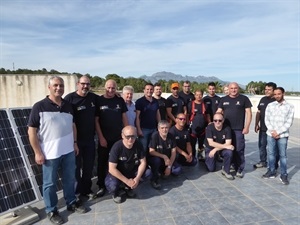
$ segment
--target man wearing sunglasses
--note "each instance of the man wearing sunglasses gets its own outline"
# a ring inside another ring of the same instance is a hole
[[[177,147],[176,145],[177,156],[176,161],[183,166],[195,166],[197,163],[196,157],[192,155],[192,148],[190,140],[190,134],[187,128],[186,127],[186,119],[185,114],[181,113],[177,115],[176,120],[176,124],[170,128],[169,133],[171,133],[175,138]]]
[[[135,127],[130,125],[123,128],[122,133],[122,139],[116,142],[111,149],[109,157],[109,172],[105,179],[106,190],[107,189],[109,193],[112,193],[112,197],[115,203],[123,203],[124,199],[126,193],[127,197],[134,198],[136,195],[133,190],[137,187],[143,176],[143,180],[148,178],[151,174],[150,168],[146,170],[146,160],[145,155],[142,144],[136,140],[137,136],[137,132]]]
[[[234,147],[232,144],[232,138],[231,129],[228,125],[223,125],[224,121],[224,116],[220,113],[216,113],[213,118],[213,123],[210,123],[207,127],[205,137],[206,135],[205,142],[205,163],[209,171],[212,172],[216,170],[216,163],[219,150],[223,158],[222,176],[223,174],[227,179],[232,180],[235,178],[230,174],[230,169],[231,163]]]

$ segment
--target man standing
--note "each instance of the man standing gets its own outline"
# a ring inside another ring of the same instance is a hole
[[[170,124],[174,125],[176,122],[176,115],[180,113],[184,113],[186,116],[187,112],[187,108],[184,99],[178,95],[179,87],[179,83],[175,82],[177,83],[172,83],[171,88],[172,95],[170,95],[167,99],[167,104],[166,109],[167,107],[167,115],[169,119]]]
[[[281,174],[280,179],[283,184],[288,185],[289,183],[288,179],[287,166],[287,156],[286,152],[287,148],[289,133],[289,129],[292,124],[295,110],[293,105],[288,103],[284,98],[285,89],[281,87],[274,88],[274,97],[276,101],[269,103],[266,109],[265,114],[265,122],[267,129],[268,160],[269,166],[267,173],[263,175],[263,178],[274,178],[276,174],[275,170],[276,158],[276,152],[278,148],[279,153]]]
[[[245,134],[248,134],[252,118],[252,114],[251,109],[252,105],[248,97],[239,93],[239,85],[235,82],[229,83],[229,94],[221,98],[218,108],[217,112],[224,114],[225,124],[229,125],[233,131],[233,135],[232,137],[235,148],[233,159],[234,166],[236,171],[236,176],[243,179],[243,172],[245,165]]]
[[[155,82],[154,87],[153,97],[158,100],[159,105],[159,109],[161,118],[161,120],[167,120],[166,106],[166,102],[167,100],[163,97],[161,96],[162,92],[162,89],[161,84],[157,83],[156,84]]]
[[[132,126],[135,126],[136,114],[136,108],[134,102],[132,101],[134,89],[132,86],[128,85],[126,86],[124,86],[122,92],[122,96],[126,104],[128,111],[126,113],[128,121],[128,124]]]
[[[161,186],[158,180],[160,176],[169,176],[171,173],[178,176],[181,171],[181,166],[177,164],[175,160],[176,158],[176,142],[173,136],[169,132],[168,134],[169,128],[169,123],[163,120],[158,123],[158,131],[153,133],[149,144],[149,152],[150,154],[148,162],[151,167],[152,172],[153,176],[151,179],[151,183],[152,187],[160,190]]]
[[[144,87],[144,96],[140,98],[136,101],[136,119],[137,135],[138,133],[139,140],[142,144],[146,155],[148,154],[148,147],[149,141],[153,132],[156,131],[157,125],[157,123],[161,120],[160,117],[159,106],[158,101],[154,98],[152,97],[153,91],[153,86],[151,83],[147,83]]]
[[[34,104],[30,114],[28,125],[28,130],[29,140],[35,154],[35,160],[38,165],[42,165],[43,173],[43,198],[45,203],[47,216],[53,224],[61,224],[64,222],[58,211],[57,207],[58,199],[56,189],[57,175],[60,167],[63,175],[62,179],[64,196],[67,206],[67,210],[73,212],[84,213],[87,211],[76,198],[74,189],[75,183],[75,155],[77,155],[79,151],[76,141],[77,141],[76,128],[75,124],[73,121],[73,114],[72,105],[63,99],[62,96],[64,93],[64,82],[62,78],[57,76],[54,76],[49,79],[48,87],[50,94],[44,99]]]
[[[216,113],[213,118],[213,122],[208,125],[206,130],[205,147],[205,163],[209,171],[212,172],[216,170],[216,163],[218,155],[216,155],[220,152],[224,160],[223,161],[222,173],[228,180],[233,180],[234,178],[230,173],[230,169],[231,163],[234,147],[232,144],[232,136],[230,127],[226,125],[223,126],[224,120],[222,113]]]
[[[146,169],[146,158],[143,149],[142,145],[136,140],[137,136],[136,128],[132,126],[125,126],[122,131],[122,140],[117,141],[113,146],[110,153],[109,160],[109,172],[105,180],[105,184],[107,189],[112,195],[113,199],[115,203],[119,203],[123,202],[122,195],[123,188],[127,196],[132,198],[136,196],[136,195],[133,191],[138,185],[142,177],[145,179],[151,175],[150,169]]]
[[[203,98],[203,102],[204,102],[208,111],[210,115],[210,121],[214,120],[213,119],[213,116],[217,110],[218,109],[218,105],[220,100],[220,98],[215,92],[216,88],[216,84],[214,82],[210,82],[208,85],[207,92],[208,90],[208,95],[207,95]]]
[[[97,169],[98,175],[98,183],[99,189],[97,192],[97,196],[100,197],[105,194],[105,178],[108,171],[108,163],[109,153],[111,148],[115,142],[121,139],[121,132],[124,126],[128,125],[127,115],[126,117],[127,108],[123,98],[116,95],[117,85],[115,81],[110,79],[106,81],[105,86],[105,94],[98,98],[99,113],[96,118],[96,128],[98,136],[99,141],[98,154],[98,165]]]
[[[184,81],[182,91],[181,90],[178,94],[183,100],[184,98],[184,102],[187,107],[188,103],[195,99],[194,96],[194,94],[190,91],[191,89],[191,85],[190,81]]]
[[[260,157],[260,162],[259,162],[252,166],[255,168],[260,168],[267,167],[267,132],[266,134],[267,128],[265,124],[265,111],[268,104],[274,101],[275,101],[274,94],[274,90],[277,86],[274,82],[270,82],[265,85],[265,96],[261,98],[259,103],[257,107],[258,109],[256,114],[255,123],[255,133],[259,132],[258,140],[258,144]]]
[[[73,107],[74,115],[75,122],[77,130],[77,144],[79,148],[79,153],[76,157],[76,171],[75,175],[77,180],[76,193],[80,194],[80,196],[87,197],[91,199],[97,196],[91,191],[92,183],[93,170],[95,158],[95,120],[97,107],[96,105],[98,96],[95,94],[90,92],[90,79],[86,76],[81,76],[77,83],[77,91],[68,94],[64,99],[71,103]]]
[[[195,157],[192,153],[192,148],[190,140],[190,134],[187,128],[186,127],[186,119],[185,115],[181,113],[177,115],[176,120],[176,124],[170,128],[169,133],[172,134],[176,141],[177,161],[177,162],[183,166],[193,166],[197,164],[197,161]]]

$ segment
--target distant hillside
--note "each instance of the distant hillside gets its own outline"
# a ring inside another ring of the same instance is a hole
[[[212,82],[218,82],[222,85],[223,85],[230,82],[228,81],[224,81],[216,77],[212,76],[213,77],[201,76],[201,75],[194,77],[196,76],[184,76],[180,74],[175,74],[171,72],[161,71],[163,72],[157,72],[150,76],[146,76],[146,75],[139,77],[141,78],[151,82],[151,83],[155,83],[160,80],[164,80],[168,81],[171,80],[180,81],[184,81],[188,80],[191,82],[205,83]],[[241,88],[245,89],[245,85],[243,85],[239,84]]]

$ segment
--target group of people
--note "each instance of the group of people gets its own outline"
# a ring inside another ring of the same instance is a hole
[[[29,140],[35,154],[35,162],[43,167],[43,195],[47,215],[50,221],[55,224],[62,224],[63,220],[58,211],[56,190],[57,172],[61,168],[63,179],[63,192],[68,210],[72,212],[85,213],[87,210],[77,196],[91,198],[102,197],[107,190],[111,194],[114,202],[119,203],[123,202],[125,197],[135,197],[134,190],[140,182],[149,179],[153,188],[160,189],[161,185],[159,179],[172,174],[176,176],[180,174],[182,166],[195,166],[198,160],[204,161],[208,171],[215,171],[217,160],[223,160],[222,175],[231,181],[234,177],[230,172],[231,168],[236,171],[235,176],[242,178],[245,165],[245,134],[249,133],[249,129],[252,117],[251,109],[252,105],[248,97],[239,93],[239,87],[237,83],[233,82],[228,85],[228,93],[223,98],[216,95],[216,86],[214,82],[208,83],[207,94],[204,98],[202,89],[191,92],[191,85],[189,81],[184,81],[181,92],[179,83],[172,83],[171,88],[172,94],[166,99],[162,97],[162,89],[160,84],[147,83],[144,87],[144,96],[133,102],[134,87],[128,85],[123,87],[122,96],[117,93],[117,83],[113,80],[107,80],[105,84],[105,93],[100,96],[90,92],[90,79],[86,76],[80,77],[77,83],[77,90],[63,97],[64,91],[64,82],[61,77],[55,76],[50,78],[48,85],[49,95],[34,105],[29,118],[28,127]],[[268,167],[268,172],[262,177],[267,178],[275,177],[276,173],[275,165],[280,158],[281,175],[280,179],[284,184],[288,184],[288,180],[286,168],[286,152],[289,128],[293,120],[294,108],[284,100],[284,89],[280,87],[275,87],[268,83],[265,90],[266,95],[259,103],[255,124],[255,131],[259,133],[259,139],[260,163],[254,164],[256,168]],[[95,194],[92,190],[92,180],[95,159],[97,162],[97,180],[98,190]],[[98,147],[96,151],[95,136],[98,141]]]

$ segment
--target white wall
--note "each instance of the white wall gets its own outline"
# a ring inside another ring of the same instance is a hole
[[[8,74],[10,75],[0,74],[0,108],[28,107],[30,107],[36,102],[44,98],[49,94],[48,85],[49,78],[54,75],[50,74],[46,75],[38,75],[14,74]],[[71,92],[76,90],[77,76],[69,74],[67,75],[57,75],[64,79],[65,87],[65,95]]]

